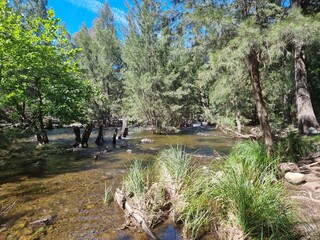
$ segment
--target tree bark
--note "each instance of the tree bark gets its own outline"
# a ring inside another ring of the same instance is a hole
[[[294,45],[294,58],[295,80],[295,88],[296,100],[297,114],[298,126],[299,132],[305,134],[309,134],[309,128],[311,127],[319,129],[319,124],[314,113],[309,91],[308,86],[307,72],[305,63],[303,49],[304,45],[303,41],[295,40]]]
[[[263,139],[268,153],[272,153],[273,143],[273,139],[271,129],[269,123],[268,114],[263,97],[260,83],[259,64],[260,66],[259,58],[259,54],[260,53],[256,52],[252,47],[248,56],[248,67],[251,83],[254,96],[256,105],[257,112],[260,124],[263,134]]]
[[[99,128],[98,136],[97,137],[95,143],[98,145],[102,145],[104,141],[103,138],[103,125],[100,125]]]
[[[236,120],[237,130],[238,134],[241,134],[242,127],[241,124],[240,115],[241,117],[240,110],[236,110]]]
[[[85,129],[82,135],[81,146],[82,147],[88,147],[88,141],[91,134],[93,128],[92,124],[88,124]]]
[[[76,147],[80,145],[81,143],[81,139],[80,128],[76,126],[75,128],[74,126],[75,141],[73,145],[72,146],[72,147]]]

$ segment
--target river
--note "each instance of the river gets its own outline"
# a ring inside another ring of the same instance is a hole
[[[116,148],[113,148],[111,138],[114,128],[105,129],[105,139],[107,140],[103,146],[97,146],[94,142],[97,135],[97,129],[93,130],[89,143],[89,147],[75,151],[65,151],[72,144],[74,138],[72,129],[56,129],[49,131],[50,147],[43,147],[34,151],[36,144],[34,137],[27,137],[14,142],[8,151],[11,157],[8,161],[18,167],[0,172],[0,208],[0,239],[49,239],[70,240],[118,239],[120,240],[149,239],[145,234],[131,229],[119,230],[125,222],[121,209],[113,202],[106,205],[103,201],[105,186],[115,188],[119,187],[129,164],[135,158],[149,163],[161,149],[173,146],[181,146],[189,153],[197,157],[197,163],[204,165],[214,162],[217,157],[226,155],[234,143],[234,139],[226,136],[221,132],[212,128],[185,128],[180,133],[171,135],[154,135],[150,132],[134,129],[130,131],[127,139],[118,141]],[[162,240],[171,240],[180,239],[179,231],[171,225],[164,224],[155,231]],[[31,156],[33,160],[30,166],[23,162]],[[140,139],[150,139],[154,142],[142,144]],[[46,220],[44,224],[38,224],[39,220]],[[98,157],[97,161],[92,160],[96,154]],[[107,145],[110,152],[104,152]]]

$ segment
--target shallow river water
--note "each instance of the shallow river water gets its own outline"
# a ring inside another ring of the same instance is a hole
[[[146,162],[151,161],[160,150],[172,146],[181,146],[189,153],[195,155],[198,163],[203,165],[212,163],[218,155],[226,155],[234,143],[233,139],[226,136],[220,131],[210,128],[185,128],[180,133],[172,135],[154,135],[150,132],[130,131],[127,140],[118,140],[116,148],[111,145],[112,128],[105,130],[105,137],[106,141],[103,146],[99,147],[94,142],[97,135],[97,128],[92,133],[88,148],[69,152],[65,150],[74,142],[73,129],[57,129],[49,131],[50,146],[55,149],[38,149],[34,154],[35,160],[31,169],[20,163],[20,169],[13,169],[0,172],[0,239],[52,239],[67,240],[71,239],[80,240],[108,239],[131,240],[150,239],[144,234],[131,229],[119,230],[125,222],[122,211],[114,202],[104,204],[103,199],[106,186],[115,189],[120,186],[123,175],[127,172],[127,167],[133,159],[140,159]],[[9,159],[13,162],[23,160],[24,156],[30,155],[36,144],[35,139],[30,137],[15,142],[9,151],[16,152],[17,159]],[[180,239],[179,231],[170,224],[164,224],[154,230],[161,240],[171,240]],[[34,223],[35,221],[47,219],[48,225]],[[153,142],[144,144],[140,143],[143,138],[154,140]],[[103,153],[107,145],[111,152]],[[98,160],[93,160],[94,155],[99,155]],[[132,150],[132,153],[128,153],[128,149]],[[203,239],[213,239],[207,237]]]

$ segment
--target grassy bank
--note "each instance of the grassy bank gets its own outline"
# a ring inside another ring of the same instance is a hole
[[[278,162],[282,159],[278,157],[268,157],[263,147],[259,142],[247,141],[236,145],[227,159],[218,165],[219,171],[210,167],[195,167],[192,158],[180,148],[170,148],[160,153],[153,166],[147,169],[142,167],[138,160],[134,162],[124,179],[123,188],[127,193],[131,192],[139,198],[140,206],[144,212],[148,212],[148,225],[153,226],[155,222],[159,223],[168,216],[176,223],[182,223],[182,235],[189,239],[195,239],[209,231],[214,231],[222,239],[281,239],[298,239],[299,235],[296,229],[296,222],[293,205],[289,200],[282,183],[276,179]]]

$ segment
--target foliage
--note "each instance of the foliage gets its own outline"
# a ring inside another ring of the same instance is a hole
[[[275,150],[275,155],[277,156],[283,161],[295,162],[299,160],[300,158],[305,157],[309,154],[315,150],[315,148],[313,142],[315,140],[308,138],[310,137],[304,137],[298,134],[293,132],[289,132],[286,137],[282,138],[281,137],[277,143]]]
[[[125,87],[125,97],[124,101],[129,115],[135,120],[153,125],[158,128],[168,125],[178,125],[188,120],[195,113],[199,111],[198,101],[199,91],[194,82],[197,71],[201,63],[200,56],[196,51],[187,48],[184,44],[184,38],[179,36],[173,41],[175,35],[170,24],[170,15],[161,12],[162,5],[160,1],[148,0],[144,1],[134,1],[134,5],[130,7],[128,18],[129,25],[126,31],[126,35],[122,57],[125,64],[125,68],[123,72]]]
[[[6,108],[7,113],[10,113],[14,120],[26,121],[30,124],[34,124],[37,129],[43,129],[44,125],[44,116],[49,116],[57,118],[63,122],[72,120],[81,119],[85,103],[89,96],[89,85],[84,81],[80,79],[78,65],[75,59],[75,55],[78,50],[73,48],[65,32],[59,24],[59,20],[55,19],[53,10],[49,10],[47,19],[39,18],[29,19],[22,16],[16,15],[8,5],[2,1],[0,7],[0,23],[1,21],[0,30],[1,34],[0,43],[1,72],[0,77],[1,93],[0,104]],[[28,27],[25,26],[26,22]]]
[[[77,46],[83,50],[78,55],[80,62],[80,67],[83,72],[82,76],[90,81],[93,87],[94,96],[91,100],[88,110],[91,119],[96,119],[105,121],[110,119],[112,115],[116,116],[122,113],[121,110],[121,101],[123,93],[123,88],[121,78],[119,73],[122,66],[122,61],[120,55],[120,50],[121,44],[116,34],[114,19],[110,7],[106,1],[99,13],[99,15],[94,21],[92,28],[88,29],[84,24],[79,32],[74,35],[73,38]]]

